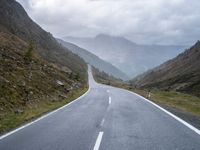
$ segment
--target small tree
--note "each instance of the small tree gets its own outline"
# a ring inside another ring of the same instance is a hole
[[[73,75],[72,71],[69,75],[69,78],[72,79],[73,79]]]
[[[32,42],[30,42],[28,48],[27,52],[25,53],[24,60],[28,63],[32,62],[30,61],[32,60],[34,47]]]

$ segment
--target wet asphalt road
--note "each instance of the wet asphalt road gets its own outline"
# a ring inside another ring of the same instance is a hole
[[[69,105],[27,126],[26,127],[0,139],[0,150],[99,150],[175,150],[200,150],[200,135],[195,132],[169,115],[137,95],[121,89],[98,84],[94,81],[90,71],[89,72],[90,90],[85,95]]]

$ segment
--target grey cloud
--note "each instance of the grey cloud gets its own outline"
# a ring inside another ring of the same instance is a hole
[[[96,34],[103,33],[114,35],[124,36],[138,43],[155,44],[182,44],[186,45],[191,44],[200,38],[200,0],[194,0],[190,1],[182,0],[108,0],[43,0],[18,0],[25,8],[33,19],[45,29],[51,32],[58,37],[69,36],[95,36]]]

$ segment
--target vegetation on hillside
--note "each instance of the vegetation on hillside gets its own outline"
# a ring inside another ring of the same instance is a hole
[[[127,82],[123,81],[124,80],[118,79],[116,78],[111,75],[109,75],[103,71],[101,71],[94,67],[92,67],[92,72],[95,80],[100,83],[114,86],[119,87],[127,87],[128,83],[127,85]]]
[[[31,43],[31,45],[25,42],[14,35],[0,32],[0,65],[1,63],[0,72],[0,133],[4,132],[8,130],[21,124],[22,123],[53,109],[67,103],[76,97],[80,95],[87,90],[87,85],[80,80],[80,75],[71,72],[63,68],[58,67],[57,64],[50,63],[38,57],[37,51]]]
[[[52,35],[44,30],[33,21],[29,17],[22,6],[16,0],[1,0],[0,3],[0,67],[0,133],[5,132],[33,118],[67,103],[80,95],[87,90],[87,64],[79,57],[60,45]]]
[[[51,34],[51,33],[45,31],[30,18],[24,9],[17,1],[13,0],[1,0],[0,3],[0,31],[4,32],[5,33],[11,34],[16,36],[22,40],[27,43],[32,43],[33,45],[36,49],[35,50],[38,54],[39,57],[41,57],[48,62],[54,63],[55,64],[59,67],[63,67],[64,66],[70,71],[74,73],[79,73],[82,80],[84,81],[86,80],[87,72],[87,66],[83,59],[82,59],[78,56],[70,51],[66,48],[62,47],[57,41]]]

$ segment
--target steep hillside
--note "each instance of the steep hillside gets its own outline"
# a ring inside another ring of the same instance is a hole
[[[62,40],[58,39],[58,43],[59,42],[65,47],[72,51],[74,53],[78,55],[86,61],[84,62],[86,62],[95,67],[101,71],[103,71],[111,75],[124,80],[128,80],[129,79],[127,75],[122,72],[114,66],[111,64],[101,59],[95,55],[91,53],[86,50],[75,45],[68,42],[66,42]]]
[[[192,94],[196,94],[194,95],[200,96],[200,43],[199,40],[196,44],[189,49],[179,55],[175,58],[170,60],[159,66],[149,71],[144,74],[139,76],[131,82],[140,87],[154,87],[164,89],[174,89],[180,91],[186,92]]]
[[[129,76],[133,77],[161,64],[162,63],[174,57],[184,50],[187,47],[183,46],[178,46],[150,45],[143,45],[134,43],[127,39],[123,37],[117,37],[101,34],[93,38],[86,38],[66,37],[64,38],[65,40],[75,44],[85,49],[86,49],[99,57],[104,60],[112,64],[118,68]]]
[[[62,47],[51,34],[45,31],[39,26],[29,18],[29,17],[21,5],[14,0],[1,0],[0,3],[0,31],[1,31],[13,34],[17,36],[23,40],[28,43],[31,42],[35,44],[36,49],[40,56],[41,56],[45,59],[52,62],[55,62],[60,65],[65,65],[69,69],[77,73],[82,73],[80,74],[85,75],[86,71],[86,66],[83,60],[82,60],[78,57],[69,51],[65,48]]]
[[[1,0],[0,3],[0,134],[25,122],[46,112],[61,106],[69,102],[73,99],[81,95],[86,89],[87,85],[86,80],[87,73],[86,69],[87,67],[84,61],[79,57],[60,45],[53,36],[45,31],[30,19],[20,4],[13,0]]]

